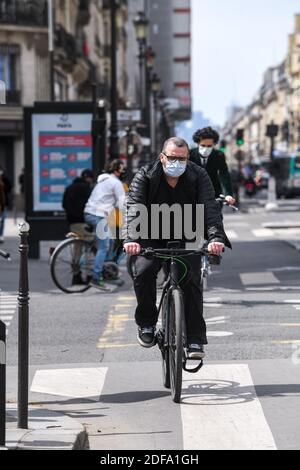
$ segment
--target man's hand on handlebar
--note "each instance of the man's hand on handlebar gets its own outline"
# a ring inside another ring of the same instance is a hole
[[[141,250],[141,248],[140,244],[133,242],[129,242],[124,244],[124,249],[127,254],[132,255],[136,255],[140,254]]]
[[[236,203],[236,199],[234,197],[230,196],[226,196],[225,201],[226,199],[226,201],[230,206],[234,206]]]
[[[212,242],[211,244],[210,242],[207,248],[208,252],[212,254],[213,255],[217,255],[217,256],[221,255],[224,251],[225,250],[225,246],[223,243],[217,242]]]

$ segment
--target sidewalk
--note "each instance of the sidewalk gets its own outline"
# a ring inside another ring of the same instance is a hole
[[[88,439],[87,434],[83,426],[75,419],[57,412],[48,410],[44,408],[36,406],[30,406],[29,411],[28,430],[17,428],[17,406],[8,404],[7,409],[6,449],[11,450],[88,450]]]

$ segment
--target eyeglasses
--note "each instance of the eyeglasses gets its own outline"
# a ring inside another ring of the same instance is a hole
[[[169,162],[173,163],[177,161],[181,162],[179,163],[183,163],[187,162],[188,158],[186,157],[179,157],[173,156],[168,155],[163,152],[163,155],[167,158]]]

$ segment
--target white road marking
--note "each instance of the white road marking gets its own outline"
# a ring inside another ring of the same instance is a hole
[[[265,417],[259,400],[256,394],[253,382],[248,366],[243,364],[228,364],[224,365],[206,365],[199,373],[192,375],[184,372],[183,379],[183,389],[181,409],[183,432],[184,450],[276,450],[276,445],[274,439]],[[202,432],[195,432],[198,428]]]
[[[84,368],[64,369],[42,370],[36,371],[31,387],[31,392],[76,398],[99,397],[102,391],[107,371],[107,368],[103,367],[99,368]]]
[[[212,291],[218,293],[216,292],[233,293],[239,293],[243,291],[240,289],[233,289],[222,287],[214,287],[211,289]]]
[[[235,333],[224,331],[208,331],[207,334],[208,337],[227,337],[235,335],[233,334]]]
[[[300,304],[300,299],[295,299],[297,300],[284,300],[284,303],[291,304]]]
[[[297,286],[279,286],[273,287],[275,286],[270,287],[264,286],[266,287],[259,287],[247,288],[244,290],[249,291],[285,291],[294,290],[299,291],[299,287]]]
[[[256,273],[241,273],[240,276],[241,282],[245,285],[249,285],[268,284],[279,284],[280,282],[273,273],[269,272],[258,272]]]
[[[226,233],[229,239],[237,239],[239,238],[237,233],[233,230],[226,230]]]
[[[208,323],[210,325],[223,324],[227,322],[225,321],[231,318],[228,316],[224,316],[222,317],[214,317],[206,319],[206,323]]]
[[[294,267],[286,266],[288,267],[271,268],[266,270],[269,271],[277,272],[292,271],[300,271],[300,267]]]
[[[252,230],[252,232],[254,236],[259,238],[270,237],[274,237],[275,235],[273,231],[274,230],[268,229],[255,229],[257,230]]]
[[[222,306],[222,304],[212,303],[210,303],[204,302],[204,307],[207,308],[207,307],[210,308],[221,308]]]

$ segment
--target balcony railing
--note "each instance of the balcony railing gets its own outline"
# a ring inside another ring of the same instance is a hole
[[[77,20],[79,25],[83,26],[87,25],[89,23],[91,15],[90,12],[90,0],[80,0],[79,7],[78,18]]]
[[[0,24],[9,24],[26,26],[30,26],[47,27],[47,0],[31,0],[27,1],[23,0],[0,0]]]
[[[77,46],[75,37],[71,34],[66,31],[62,26],[58,25],[57,24],[55,32],[55,53],[60,56],[60,59],[63,63],[63,65],[69,66],[74,65],[79,54],[78,48]]]

